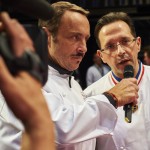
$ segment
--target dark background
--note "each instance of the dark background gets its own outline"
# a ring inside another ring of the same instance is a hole
[[[135,27],[137,34],[138,37],[139,35],[142,39],[142,48],[147,45],[150,45],[150,0],[65,0],[76,4],[84,8],[89,10],[91,14],[90,14],[89,18],[91,29],[91,36],[87,44],[87,48],[88,50],[85,57],[82,62],[79,68],[80,75],[81,85],[83,89],[86,87],[85,79],[87,68],[93,64],[92,59],[93,53],[98,49],[94,36],[94,28],[98,19],[103,15],[109,12],[114,11],[123,11],[129,14],[129,16],[133,19]],[[14,10],[9,9],[11,16],[17,18],[21,23],[26,24],[37,24],[37,20],[28,16],[12,11]],[[142,50],[139,54],[139,58],[142,62],[143,56]],[[47,0],[51,3],[56,2],[61,0]]]

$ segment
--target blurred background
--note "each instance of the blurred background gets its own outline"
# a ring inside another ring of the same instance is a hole
[[[137,36],[140,36],[142,39],[142,48],[148,45],[150,45],[150,0],[65,0],[63,1],[68,1],[76,4],[84,8],[89,10],[91,13],[89,17],[90,24],[91,28],[91,36],[87,44],[87,48],[88,50],[85,57],[82,62],[77,73],[78,73],[77,77],[83,89],[86,87],[86,80],[85,82],[86,74],[87,70],[93,63],[92,57],[98,48],[94,37],[94,28],[98,19],[103,15],[109,12],[114,11],[123,11],[129,14],[129,16],[133,19],[136,30]],[[37,20],[28,16],[26,16],[16,12],[9,8],[9,11],[12,17],[18,18],[20,22],[24,23],[28,23],[37,24]],[[139,58],[143,63],[143,53],[142,50],[139,54]],[[53,3],[61,0],[48,0],[49,3]],[[2,10],[4,9],[5,10],[7,8],[1,8]]]

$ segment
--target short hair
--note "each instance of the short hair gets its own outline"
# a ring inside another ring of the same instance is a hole
[[[147,55],[150,59],[150,45],[143,47],[142,51],[145,53],[147,53]]]
[[[47,27],[51,34],[52,34],[53,38],[55,38],[57,34],[60,24],[61,19],[63,15],[66,11],[71,11],[80,13],[86,16],[87,17],[89,13],[90,12],[76,5],[69,2],[61,1],[54,3],[50,6],[53,7],[55,11],[55,15],[51,18],[53,19],[47,20],[48,21],[42,20],[40,18],[38,25],[39,23],[39,26],[43,27]]]
[[[102,27],[111,23],[118,21],[124,21],[129,27],[131,31],[131,33],[135,38],[136,36],[136,34],[133,22],[131,18],[126,14],[128,13],[122,12],[111,12],[101,17],[98,21],[95,27],[94,36],[95,34],[96,41],[100,49],[101,47],[100,42],[98,38],[98,35]]]

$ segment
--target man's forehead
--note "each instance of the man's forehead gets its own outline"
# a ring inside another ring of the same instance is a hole
[[[106,41],[104,42],[108,41],[107,42],[111,40],[115,40],[114,41],[119,39],[126,38],[130,36],[132,36],[131,31],[128,25],[123,21],[116,21],[118,22],[114,22],[107,25],[103,26],[98,35],[98,36],[101,41]],[[106,38],[107,36],[107,40]]]
[[[64,31],[71,34],[71,33],[73,34],[74,33],[83,34],[87,34],[87,36],[90,36],[90,27],[89,22],[86,16],[83,15],[77,12],[71,12],[71,13],[75,14],[71,16],[71,15],[66,13],[61,19],[60,25],[59,28],[60,31]],[[69,11],[68,13],[70,13]]]
[[[117,32],[119,32],[123,30],[125,32],[130,32],[130,28],[129,28],[128,24],[123,21],[115,21],[117,22],[113,22],[106,25],[102,27],[99,33],[99,34],[102,33],[102,35],[106,35],[113,34]]]

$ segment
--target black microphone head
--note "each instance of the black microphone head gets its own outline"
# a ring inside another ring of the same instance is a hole
[[[125,65],[123,76],[124,74],[124,78],[127,78],[134,77],[134,70],[132,65],[127,65],[126,67]]]

